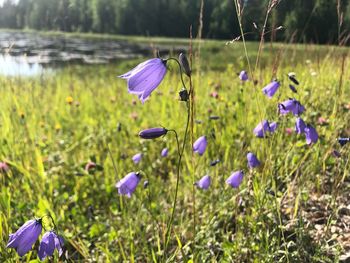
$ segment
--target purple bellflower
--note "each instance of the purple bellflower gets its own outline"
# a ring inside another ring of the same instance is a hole
[[[167,70],[166,65],[166,60],[158,58],[154,58],[146,61],[138,65],[133,69],[126,73],[122,75],[118,76],[119,77],[127,80],[128,92],[132,94],[137,94],[140,100],[144,103],[147,98],[149,97],[153,90],[157,88],[163,79],[165,75]]]
[[[193,151],[199,154],[199,155],[203,155],[206,149],[207,145],[207,143],[206,136],[202,136],[200,137],[194,142],[193,147]]]
[[[274,80],[262,89],[263,92],[267,97],[272,98],[273,96],[277,91],[280,86],[280,83],[278,81]]]
[[[158,128],[152,128],[144,130],[139,133],[139,137],[143,138],[144,139],[154,139],[164,135],[168,132],[168,130],[162,127]]]
[[[116,188],[118,188],[118,193],[121,195],[125,195],[129,197],[130,198],[133,193],[136,189],[136,188],[140,181],[140,177],[138,173],[132,172],[128,174],[118,182],[117,181]]]
[[[350,138],[338,138],[338,140],[337,138],[338,142],[341,146],[342,147],[347,144],[350,140]]]
[[[142,157],[142,153],[139,153],[135,154],[132,158],[133,162],[136,164],[137,164],[141,161]]]
[[[300,117],[296,119],[295,128],[295,130],[297,134],[301,134],[305,132],[306,125],[304,121],[303,121]]]
[[[252,154],[254,153],[249,152],[247,155],[248,166],[251,168],[254,168],[260,166],[260,162],[256,156],[257,155]]]
[[[274,133],[278,126],[276,122],[269,123],[267,120],[263,120],[262,122],[257,125],[253,131],[256,137],[260,138],[264,138],[266,136],[266,132]]]
[[[288,100],[287,100],[278,105],[279,113],[283,115],[285,115],[290,112],[292,112],[295,116],[299,116],[301,114],[305,111],[305,107],[304,106],[300,104],[300,102],[295,99],[290,99]]]
[[[168,148],[164,148],[161,152],[161,156],[163,157],[167,157],[168,155]]]
[[[241,71],[239,75],[239,79],[242,81],[247,81],[248,79],[248,75],[246,71]]]
[[[211,177],[208,175],[206,175],[202,177],[199,181],[195,182],[195,184],[198,188],[203,189],[205,190],[209,188],[211,184]]]
[[[309,145],[313,143],[316,143],[318,140],[318,134],[314,127],[310,126],[312,125],[307,125],[304,130],[305,131],[306,141],[308,145],[309,143]]]
[[[297,93],[297,91],[295,87],[291,84],[289,84],[289,87],[292,92]]]
[[[226,180],[226,183],[230,185],[230,186],[234,188],[238,188],[241,183],[243,179],[244,174],[242,170],[234,172],[233,172],[230,177]]]
[[[38,238],[42,230],[42,220],[40,219],[37,220],[35,219],[27,221],[23,226],[21,226],[14,234],[10,234],[8,243],[7,244],[7,248],[13,248],[17,250],[18,255],[22,257],[24,255],[30,250]]]
[[[44,260],[47,257],[49,257],[53,255],[55,249],[57,249],[59,256],[61,256],[63,252],[63,248],[64,242],[63,238],[52,231],[47,231],[43,236],[41,242],[39,246],[38,255],[40,259],[40,260]]]

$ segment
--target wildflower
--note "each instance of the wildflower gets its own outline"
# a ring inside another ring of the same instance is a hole
[[[191,75],[191,71],[189,63],[185,54],[181,53],[180,52],[179,58],[179,62],[183,70],[188,77],[192,76]]]
[[[253,153],[249,152],[247,155],[248,166],[251,168],[254,168],[260,166],[260,161],[258,159]]]
[[[273,96],[277,91],[280,86],[280,83],[278,81],[274,80],[262,89],[263,93],[270,98],[274,97]]]
[[[338,141],[341,146],[343,146],[349,142],[350,140],[350,138],[338,138]]]
[[[141,161],[142,157],[142,153],[139,153],[135,154],[132,158],[133,162],[136,164],[137,164]]]
[[[306,137],[306,140],[307,144],[316,143],[318,140],[318,134],[316,130],[310,125],[306,125],[305,129],[304,129]]]
[[[211,183],[211,177],[208,175],[206,175],[202,177],[199,181],[195,182],[195,184],[198,188],[202,189],[206,189],[205,190],[209,188]]]
[[[19,256],[22,256],[26,254],[32,247],[38,238],[42,230],[42,223],[41,219],[38,220],[34,219],[28,221],[22,226],[13,234],[10,234],[8,243],[7,244],[7,248],[15,248]]]
[[[299,83],[297,79],[296,78],[296,74],[294,72],[290,72],[289,74],[288,72],[288,77],[295,85],[299,85]]]
[[[63,252],[63,248],[64,241],[62,237],[58,235],[53,231],[47,231],[43,236],[39,246],[38,255],[40,259],[40,260],[44,260],[47,256],[49,257],[53,255],[55,249],[57,249],[59,256],[61,256]]]
[[[139,137],[143,138],[144,139],[154,139],[164,135],[168,132],[168,130],[162,127],[160,128],[152,128],[144,130],[139,133]]]
[[[295,130],[297,134],[301,134],[305,132],[306,125],[304,121],[299,117],[296,120],[295,126]]]
[[[73,97],[69,96],[67,97],[66,98],[66,102],[71,105],[74,101]]]
[[[89,172],[91,170],[95,168],[96,168],[96,163],[95,163],[91,161],[89,161],[85,166],[85,171]]]
[[[219,95],[217,91],[214,91],[210,93],[210,96],[217,99],[219,98]]]
[[[184,88],[182,88],[179,93],[180,101],[188,101],[189,97],[189,95],[188,91]]]
[[[226,180],[226,183],[230,185],[230,186],[234,188],[238,188],[241,183],[243,179],[244,174],[242,170],[234,172],[233,172],[230,177]]]
[[[213,161],[210,163],[210,166],[216,166],[220,161],[220,159],[217,159]]]
[[[247,81],[248,79],[248,75],[246,71],[241,71],[239,75],[239,79],[242,81]]]
[[[119,77],[127,80],[128,92],[132,94],[137,94],[140,100],[144,103],[147,98],[149,97],[153,90],[157,88],[163,79],[165,75],[167,70],[166,65],[166,60],[158,58],[153,58],[142,63],[138,65],[133,69],[126,73],[122,75],[118,76]]]
[[[323,118],[324,117],[319,117],[318,120],[318,124],[321,125],[326,125],[328,123],[327,119]]]
[[[278,105],[279,113],[283,115],[287,114],[287,113],[291,112],[296,116],[298,116],[305,111],[305,107],[300,104],[300,102],[295,99],[290,99],[288,100],[287,100]]]
[[[9,171],[9,167],[6,162],[0,162],[0,173],[5,173]]]
[[[203,155],[206,149],[207,145],[207,143],[206,136],[202,136],[200,137],[194,142],[193,147],[193,151],[199,154],[199,155]]]
[[[260,123],[259,123],[253,131],[256,137],[262,138],[266,136],[266,132],[274,133],[278,126],[276,122],[269,123],[267,120],[264,120]]]
[[[163,148],[161,152],[161,156],[163,157],[167,157],[168,155],[168,148]]]
[[[116,188],[118,188],[118,193],[121,195],[125,195],[129,197],[130,198],[132,193],[135,191],[138,184],[140,180],[140,176],[139,173],[132,172],[128,174],[118,182],[117,181]]]
[[[295,87],[293,85],[289,84],[289,88],[293,91],[291,92],[297,93],[297,91]]]

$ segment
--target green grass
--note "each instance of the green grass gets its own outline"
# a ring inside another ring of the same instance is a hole
[[[329,242],[333,234],[327,230],[319,241],[311,236],[316,224],[308,222],[304,212],[309,208],[312,197],[330,196],[326,223],[330,229],[338,219],[339,197],[349,192],[348,161],[349,144],[341,149],[342,159],[336,159],[330,154],[333,149],[340,150],[335,139],[339,136],[349,136],[350,111],[343,106],[350,102],[349,72],[343,73],[343,87],[339,89],[342,54],[347,54],[349,49],[326,46],[266,44],[260,69],[256,72],[257,86],[252,81],[242,84],[235,74],[246,67],[241,43],[226,45],[224,41],[202,41],[200,60],[194,58],[195,119],[203,122],[194,126],[194,138],[207,134],[209,143],[205,155],[192,158],[190,143],[187,143],[181,174],[179,196],[168,254],[168,262],[195,261],[200,262],[336,262],[343,251],[338,241]],[[177,154],[175,137],[171,134],[155,141],[142,141],[137,135],[140,130],[160,125],[177,130],[182,142],[185,123],[186,106],[177,99],[181,84],[175,64],[171,63],[169,72],[160,86],[143,105],[127,91],[126,82],[115,77],[140,62],[134,60],[113,65],[89,66],[68,66],[53,73],[31,78],[0,77],[1,109],[0,159],[10,165],[9,173],[0,173],[0,262],[17,262],[19,258],[13,249],[6,249],[9,233],[13,233],[27,220],[50,213],[66,242],[68,262],[161,262],[167,221],[170,216],[175,187]],[[294,128],[295,116],[277,116],[277,103],[295,96],[307,109],[302,118],[316,128],[320,136],[318,143],[312,146],[306,145],[304,136],[285,133],[287,127]],[[114,184],[128,172],[142,170],[144,178],[131,199],[119,196]],[[198,179],[207,173],[213,178],[209,191],[196,190],[196,236],[193,231],[192,173]],[[277,132],[268,139],[256,139],[252,131],[261,119],[280,122]],[[283,84],[273,99],[267,99],[260,90],[276,75]],[[244,181],[238,189],[229,188],[224,182],[231,172],[241,169],[245,171]],[[262,168],[249,174],[245,157],[248,151],[254,152],[263,163]],[[300,84],[296,97],[289,89],[286,74],[291,71],[296,72]],[[131,41],[186,44],[187,40],[174,41],[165,39],[127,38]],[[91,159],[103,167],[103,171],[85,172],[84,166]],[[248,43],[249,56],[253,63],[257,50],[257,43]],[[142,161],[136,166],[130,158],[139,151],[144,154]],[[37,258],[36,248],[24,257],[23,262],[31,262]],[[166,145],[169,149],[169,156],[161,159],[160,152]],[[318,117],[327,118],[328,125],[318,125]],[[216,167],[210,167],[209,163],[218,157],[221,161]],[[149,189],[142,189],[143,180],[149,180]],[[116,166],[116,173],[107,146],[111,149]],[[218,91],[219,99],[209,96],[212,91]],[[220,120],[209,120],[210,115],[220,115]],[[75,100],[71,105],[65,99],[70,96]],[[196,57],[198,43],[194,43]],[[53,262],[60,262],[56,255]],[[251,189],[247,186],[251,177]]]

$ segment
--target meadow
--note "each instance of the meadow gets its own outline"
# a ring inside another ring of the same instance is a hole
[[[247,43],[247,53],[251,65],[249,69],[242,42],[208,41],[193,41],[192,77],[194,92],[193,130],[188,136],[180,172],[178,198],[168,248],[164,251],[167,225],[171,214],[176,184],[176,169],[178,158],[176,139],[173,132],[154,140],[139,139],[138,133],[144,129],[161,126],[176,130],[182,144],[186,123],[186,103],[179,100],[178,93],[182,87],[176,63],[169,61],[167,74],[161,84],[143,105],[134,94],[128,94],[126,81],[116,78],[151,57],[103,65],[69,65],[46,74],[32,77],[12,77],[0,76],[1,108],[0,161],[8,164],[8,170],[0,170],[0,262],[39,262],[37,256],[38,240],[32,250],[20,259],[15,250],[6,248],[9,234],[14,232],[28,220],[50,214],[65,242],[65,252],[59,259],[56,251],[51,262],[348,262],[350,246],[350,210],[349,143],[341,147],[336,138],[350,136],[350,100],[349,49],[343,47],[294,44],[265,43],[259,62],[255,68],[259,43]],[[296,117],[291,114],[284,115],[278,114],[278,104],[290,98],[296,98],[306,109],[301,118],[316,128],[319,138],[315,144],[307,145],[305,136],[294,131]],[[115,184],[131,171],[141,171],[142,179],[131,198],[119,195]],[[257,138],[252,131],[263,119],[279,122],[277,130],[265,138]],[[129,37],[129,41],[157,44],[180,45],[187,49],[189,40]],[[236,189],[224,183],[232,171],[244,170],[243,183]],[[207,138],[208,146],[203,156],[193,153],[191,143],[204,134]],[[261,90],[276,77],[282,85],[272,99],[267,98]],[[207,173],[213,179],[208,190],[197,189],[193,184]],[[255,153],[262,164],[256,169],[248,169],[247,152]],[[289,90],[288,72],[295,72],[300,85],[296,86],[297,94]],[[243,83],[236,74],[243,70],[248,71],[249,80]],[[136,165],[131,158],[138,153],[142,153],[142,160]],[[168,156],[162,157],[161,152],[166,146],[169,150]],[[46,229],[52,227],[51,220],[45,220]],[[165,58],[179,54],[160,54]],[[85,168],[92,161],[96,166]],[[185,83],[189,83],[188,77],[184,76]],[[219,160],[216,166],[210,163]],[[146,179],[149,186],[143,187]]]

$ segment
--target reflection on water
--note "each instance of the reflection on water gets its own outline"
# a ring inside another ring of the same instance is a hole
[[[44,69],[43,68],[39,63],[28,60],[26,56],[20,56],[14,57],[6,54],[2,55],[0,53],[0,74],[2,75],[13,76],[19,76],[17,75],[25,76],[29,76],[36,75],[42,73]]]

